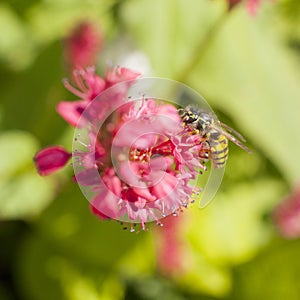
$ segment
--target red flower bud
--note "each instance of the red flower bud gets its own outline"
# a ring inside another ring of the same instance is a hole
[[[67,152],[63,147],[59,146],[51,146],[46,148],[45,148],[40,151],[35,155],[34,160],[38,171],[40,175],[45,176],[50,174],[64,167],[71,157],[71,153]]]

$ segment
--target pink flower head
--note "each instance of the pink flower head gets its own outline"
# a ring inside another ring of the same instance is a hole
[[[274,212],[274,220],[279,230],[284,237],[289,238],[296,238],[300,237],[300,188],[291,194],[282,201],[276,208]]]
[[[80,98],[78,101],[62,101],[57,106],[58,113],[70,124],[75,127],[86,124],[82,118],[83,124],[78,123],[81,118],[82,114],[90,102],[109,85],[112,83],[110,82],[106,82],[106,80],[95,74],[95,67],[88,67],[90,68],[75,70],[73,73],[73,79],[75,86],[71,85],[68,80],[64,80],[65,87],[71,92]],[[59,146],[51,146],[53,147],[48,147],[38,152],[34,159],[39,174],[43,176],[49,175],[63,167],[71,157],[71,154]],[[123,77],[119,79],[125,80],[134,78],[133,74],[138,77],[141,74],[122,68]],[[101,145],[97,145],[97,156],[104,149],[100,150]],[[98,118],[101,112],[97,111],[97,116],[92,116]]]
[[[34,159],[39,174],[43,176],[48,175],[54,172],[59,170],[66,165],[69,160],[71,157],[71,153],[67,152],[63,147],[59,146],[52,146],[45,148],[37,153]]]
[[[180,117],[176,108],[169,104],[157,103],[154,99],[144,99],[129,101],[115,109],[107,120],[98,120],[101,124],[100,129],[93,116],[90,124],[94,125],[84,143],[86,147],[81,147],[74,153],[78,166],[75,170],[77,181],[86,192],[85,194],[93,194],[90,200],[93,207],[92,211],[100,217],[117,219],[123,222],[140,223],[142,228],[145,229],[145,223],[154,220],[160,223],[159,219],[177,211],[189,205],[193,187],[189,183],[191,179],[195,179],[198,173],[198,168],[204,168],[199,161],[199,149],[202,143],[196,143],[187,129],[183,127]],[[84,114],[89,118],[99,108],[102,112],[110,107],[101,102],[104,98],[100,96],[99,102],[95,99],[92,105],[88,107]],[[119,96],[119,92],[110,95]],[[114,96],[108,97],[113,102]],[[90,157],[95,157],[92,163]]]
[[[83,22],[76,27],[72,32],[71,35],[66,38],[64,51],[65,59],[71,68],[71,69],[78,68],[84,68],[88,66],[96,64],[97,57],[103,46],[103,37],[102,33],[96,24],[91,22]]]
[[[193,135],[188,127],[184,126],[175,106],[164,102],[142,96],[132,100],[128,95],[128,91],[140,74],[125,68],[118,67],[107,71],[104,79],[95,73],[95,69],[90,67],[73,72],[73,84],[65,81],[66,88],[80,98],[76,101],[63,101],[58,104],[57,109],[60,115],[70,124],[76,128],[76,137],[74,142],[73,163],[76,180],[91,204],[91,209],[94,214],[103,219],[114,219],[131,224],[131,230],[134,231],[134,224],[139,223],[144,230],[146,222],[155,221],[160,224],[159,220],[170,214],[176,214],[192,202],[191,197],[195,187],[190,183],[195,180],[199,173],[199,168],[206,169],[200,164],[199,153],[204,149],[205,141],[198,135]],[[37,154],[35,159],[40,175],[47,175],[64,166],[70,158],[70,154],[60,147],[50,147]]]

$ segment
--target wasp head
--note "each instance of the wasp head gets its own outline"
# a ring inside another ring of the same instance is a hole
[[[198,112],[193,109],[189,107],[186,107],[188,108],[181,110],[184,112],[181,115],[181,117],[184,123],[187,124],[192,124],[197,122],[199,117]]]

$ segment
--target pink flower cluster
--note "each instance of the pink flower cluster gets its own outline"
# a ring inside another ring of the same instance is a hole
[[[105,78],[103,78],[95,74],[95,67],[88,67],[90,68],[76,70],[72,73],[75,86],[71,85],[68,80],[64,80],[65,87],[72,93],[79,97],[81,100],[73,101],[62,101],[57,106],[57,111],[68,123],[74,127],[76,127],[83,112],[86,108],[98,94],[115,84],[116,84],[125,80],[133,80],[141,75],[128,69],[119,67],[107,70]],[[35,159],[37,170],[41,176],[48,175],[60,169],[66,165],[71,157],[71,154],[61,146],[51,146],[42,150],[35,156],[34,161]]]
[[[75,175],[78,184],[84,189],[89,191],[91,207],[93,213],[104,219],[116,219],[130,224],[131,230],[134,231],[134,224],[139,223],[144,230],[146,222],[155,221],[160,225],[160,219],[170,214],[174,214],[190,204],[194,186],[190,184],[191,180],[195,180],[200,168],[205,168],[200,164],[199,156],[202,146],[200,135],[192,135],[189,130],[183,126],[177,108],[173,105],[160,101],[142,96],[138,99],[128,99],[127,90],[140,74],[124,68],[109,69],[104,78],[99,77],[92,68],[77,71],[73,73],[76,88],[65,80],[65,87],[79,97],[78,101],[68,102],[64,101],[59,103],[57,109],[59,114],[70,124],[86,132],[84,143],[82,136],[78,135],[75,142],[80,146],[73,152]],[[68,161],[71,155],[60,146],[52,146],[40,151],[35,158],[38,170],[41,175],[48,175],[64,166]]]

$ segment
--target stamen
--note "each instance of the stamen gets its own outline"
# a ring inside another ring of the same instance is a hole
[[[163,200],[162,203],[162,216],[165,217],[166,216],[165,211],[165,204]]]
[[[87,86],[86,85],[83,80],[83,75],[84,77],[85,73],[83,70],[75,70],[73,73],[73,77],[76,84],[79,88],[81,91],[86,93],[88,90]]]
[[[85,99],[85,94],[83,93],[79,90],[75,88],[70,84],[68,79],[64,79],[63,82],[64,85],[66,89],[67,89],[72,93],[82,99]]]
[[[74,140],[83,146],[87,148],[88,148],[92,145],[88,144],[87,144],[80,140],[76,137],[75,136]],[[80,137],[80,134],[76,135],[79,137]]]
[[[143,93],[142,97],[140,107],[139,107],[137,112],[136,114],[136,118],[139,118],[141,114],[143,111],[143,109],[145,105],[145,96]]]

